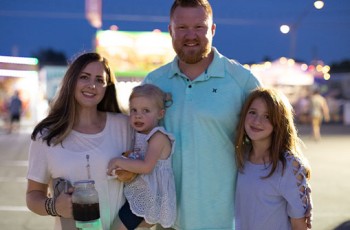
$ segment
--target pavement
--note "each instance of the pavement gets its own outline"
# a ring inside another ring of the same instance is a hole
[[[298,125],[298,131],[305,145],[304,153],[308,160],[311,166],[311,179],[312,193],[314,208],[314,212],[313,229],[319,230],[349,230],[350,228],[350,167],[350,125],[345,126],[338,124],[324,124],[321,128],[322,139],[316,142],[311,135],[311,127],[308,125]]]
[[[345,126],[338,124],[324,124],[321,129],[322,137],[320,141],[314,141],[310,135],[312,128],[308,125],[297,125],[301,138],[305,144],[304,153],[310,163],[312,171],[311,176],[312,194],[314,207],[313,210],[313,229],[318,230],[349,230],[350,228],[350,162],[350,126]],[[33,213],[27,209],[25,200],[26,182],[25,176],[28,164],[27,156],[30,140],[30,133],[33,127],[22,127],[19,133],[7,134],[0,128],[0,229],[9,230],[40,230],[53,229],[53,218],[48,216],[40,216]]]

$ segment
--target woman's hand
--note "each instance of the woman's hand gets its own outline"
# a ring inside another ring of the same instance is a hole
[[[55,208],[58,215],[65,218],[73,218],[73,214],[72,207],[73,207],[72,202],[72,194],[74,190],[73,188],[69,188],[68,193],[65,193],[63,192],[56,198],[55,203]]]

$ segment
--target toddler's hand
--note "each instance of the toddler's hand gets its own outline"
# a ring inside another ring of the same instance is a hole
[[[115,171],[118,167],[118,157],[111,159],[108,164],[107,171],[107,175],[111,176],[115,176]]]

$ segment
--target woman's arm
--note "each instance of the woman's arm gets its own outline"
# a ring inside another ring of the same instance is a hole
[[[48,197],[47,196],[48,185],[39,183],[32,180],[28,180],[26,196],[26,199],[27,207],[33,212],[40,215],[48,215],[45,208],[45,202]]]
[[[26,198],[27,207],[33,212],[39,215],[48,215],[45,207],[45,203],[48,198],[47,194],[48,192],[48,185],[37,182],[29,179],[27,187]],[[72,206],[71,195],[62,192],[55,200],[55,207],[57,214],[63,217],[68,218],[73,218],[72,211]]]
[[[114,158],[110,161],[108,167],[107,174],[111,175],[113,170],[118,168],[132,172],[136,173],[145,174],[150,173],[154,168],[156,164],[159,159],[165,159],[170,154],[171,150],[171,143],[168,137],[164,134],[160,132],[156,132],[148,141],[148,148],[144,159],[137,159],[119,158],[121,157]]]

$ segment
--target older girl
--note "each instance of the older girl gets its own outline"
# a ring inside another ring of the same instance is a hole
[[[298,229],[307,229],[307,219],[305,216],[310,204],[308,191],[309,187],[308,180],[310,175],[310,171],[298,147],[299,140],[297,136],[297,132],[293,120],[292,108],[286,97],[276,90],[259,88],[252,92],[248,98],[242,110],[236,140],[236,160],[239,171],[237,183],[236,198],[236,228],[250,230],[259,229],[263,230]]]

